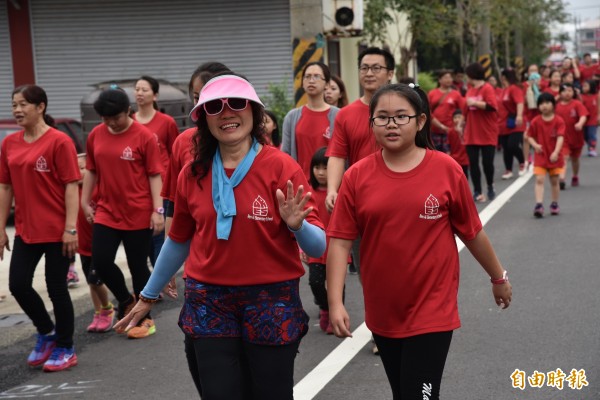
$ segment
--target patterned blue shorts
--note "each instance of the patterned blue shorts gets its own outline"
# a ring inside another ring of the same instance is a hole
[[[298,341],[307,333],[309,317],[303,309],[299,294],[299,279],[272,284],[245,286],[225,286],[204,284],[188,277],[186,280],[185,301],[179,317],[179,325],[183,332],[193,338],[239,337],[250,343],[264,345],[287,345]]]

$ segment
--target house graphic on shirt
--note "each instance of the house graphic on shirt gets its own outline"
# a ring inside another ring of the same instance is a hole
[[[134,161],[132,149],[128,145],[123,151],[121,158],[125,160],[132,161],[133,159]]]
[[[40,156],[36,162],[35,170],[39,172],[50,172],[50,170],[48,168],[47,162],[45,158],[42,156]]]
[[[433,215],[438,214],[439,210],[439,203],[436,197],[434,197],[431,193],[427,198],[425,202],[425,215]]]
[[[266,217],[268,214],[268,206],[265,200],[259,195],[256,198],[253,202],[252,207],[254,217],[255,216],[262,217]]]

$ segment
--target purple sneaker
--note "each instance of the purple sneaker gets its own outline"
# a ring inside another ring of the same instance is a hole
[[[77,365],[78,361],[73,347],[67,348],[56,347],[49,358],[45,363],[43,369],[44,372],[54,372],[64,370],[76,365]]]
[[[537,203],[534,209],[534,216],[537,218],[542,218],[544,213],[544,208],[542,204],[541,203]]]
[[[560,208],[557,202],[552,202],[550,206],[550,211],[551,215],[559,215],[560,209]]]
[[[37,339],[36,344],[34,350],[30,354],[27,361],[30,366],[38,366],[46,362],[49,358],[56,345],[56,335],[47,335],[37,334]]]

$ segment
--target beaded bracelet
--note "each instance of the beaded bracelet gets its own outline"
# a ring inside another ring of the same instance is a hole
[[[496,279],[491,278],[490,280],[492,284],[497,285],[504,284],[508,282],[509,282],[507,275],[507,271],[505,270],[503,273],[503,274],[502,278]]]
[[[140,293],[139,296],[139,300],[140,300],[145,303],[152,304],[153,304],[159,301],[159,298],[154,299],[148,298],[144,296]]]

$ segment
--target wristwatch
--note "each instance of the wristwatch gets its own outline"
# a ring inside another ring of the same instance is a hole
[[[159,207],[154,210],[154,212],[155,212],[159,214],[164,215],[165,211],[163,207]]]
[[[72,235],[76,235],[77,234],[77,230],[75,229],[66,229],[64,230],[67,234],[68,233]]]

